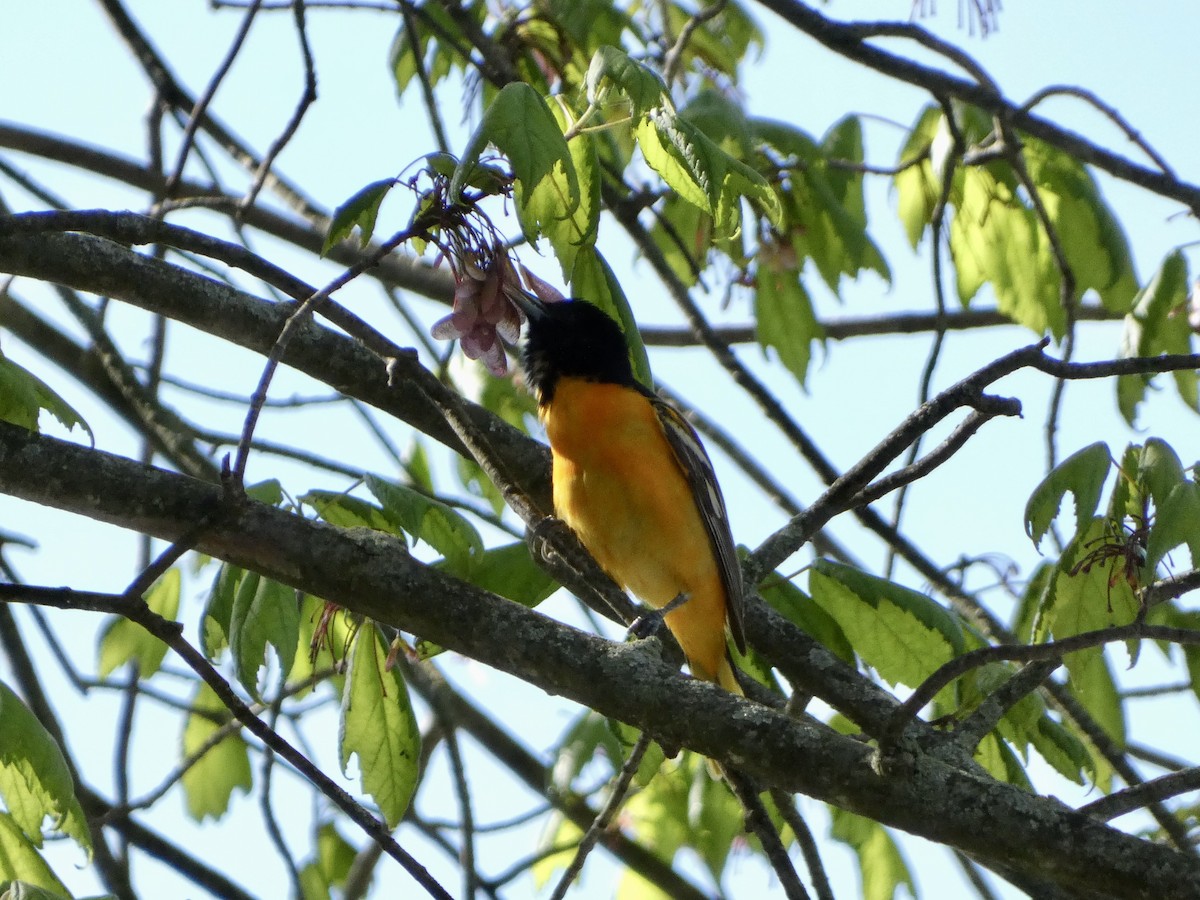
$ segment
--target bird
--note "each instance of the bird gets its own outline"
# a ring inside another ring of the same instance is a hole
[[[659,612],[686,656],[691,675],[742,695],[726,641],[727,629],[740,653],[745,653],[742,580],[726,507],[708,455],[695,431],[678,410],[639,383],[635,378],[625,337],[618,323],[599,307],[583,299],[545,300],[523,291],[513,298],[529,320],[521,359],[527,384],[533,392],[552,452],[552,484],[555,515],[573,530],[593,558],[620,585]]]

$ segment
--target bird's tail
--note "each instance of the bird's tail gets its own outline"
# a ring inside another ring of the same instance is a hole
[[[716,683],[728,691],[739,696],[744,696],[744,693],[737,679],[731,659],[727,653],[721,660],[717,672]]]

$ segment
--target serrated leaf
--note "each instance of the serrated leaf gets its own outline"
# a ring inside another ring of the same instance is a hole
[[[1089,773],[1094,772],[1094,763],[1085,745],[1067,728],[1047,716],[1043,716],[1037,721],[1036,729],[1029,732],[1031,743],[1042,758],[1063,777],[1077,784],[1085,784]]]
[[[233,731],[209,749],[183,773],[181,780],[189,816],[196,822],[203,822],[207,817],[217,821],[226,813],[234,790],[248,793],[252,786],[252,775],[247,747],[239,732]],[[199,682],[191,703],[191,709],[182,736],[182,756],[188,758],[205,747],[232,717],[228,709],[205,682]]]
[[[331,248],[349,238],[355,227],[359,229],[359,246],[364,249],[370,242],[373,235],[379,210],[384,199],[397,182],[395,178],[386,178],[366,185],[342,204],[337,207],[330,223],[327,235],[320,254],[324,257]]]
[[[483,552],[482,539],[474,526],[455,510],[410,488],[368,474],[365,479],[366,486],[381,504],[387,518],[415,538],[423,541],[443,555],[450,570],[455,573],[467,574]]]
[[[1182,545],[1187,546],[1193,569],[1200,566],[1200,518],[1200,486],[1188,480],[1176,486],[1158,510],[1150,530],[1146,548],[1146,572],[1155,573],[1159,565],[1169,552]]]
[[[953,616],[928,597],[893,583],[827,560],[818,560],[810,570],[809,585],[812,599],[836,621],[861,659],[890,683],[916,687],[941,665],[966,649],[961,627]]]
[[[1070,543],[1060,562],[1055,584],[1055,604],[1047,613],[1052,636],[1059,639],[1133,621],[1141,608],[1131,587],[1121,573],[1124,563],[1120,557],[1097,558],[1088,565],[1088,557],[1102,547],[1102,542],[1110,538],[1106,519],[1096,518]],[[1106,661],[1103,646],[1066,654],[1064,661],[1070,676],[1069,688],[1118,745],[1123,744],[1125,736],[1124,710]]]
[[[945,141],[949,136],[941,107],[929,105],[922,110],[899,154],[897,161],[898,171],[893,179],[897,197],[897,212],[912,248],[916,249],[931,220],[941,192],[940,178],[929,158],[917,163],[912,162],[929,153],[941,134]]]
[[[354,864],[357,854],[355,847],[341,834],[332,822],[326,822],[318,828],[315,842],[316,850],[316,862],[327,885],[334,887],[340,887],[344,885]]]
[[[1151,357],[1163,354],[1189,353],[1191,349],[1191,330],[1186,315],[1180,314],[1188,302],[1188,265],[1181,252],[1176,249],[1166,257],[1153,277],[1133,298],[1131,311],[1125,318],[1120,351],[1120,357]],[[1129,424],[1135,423],[1138,408],[1151,381],[1150,375],[1122,375],[1117,380],[1118,407]],[[1192,410],[1198,409],[1197,376],[1193,370],[1174,373],[1177,390],[1184,401]]]
[[[788,581],[769,577],[759,585],[759,594],[771,607],[823,645],[846,663],[853,665],[855,660],[854,649],[837,622],[807,595]]]
[[[403,529],[388,517],[382,508],[365,500],[340,492],[313,490],[300,496],[299,501],[312,506],[323,521],[341,528],[367,528],[399,536],[403,534]]]
[[[996,779],[1013,785],[1027,791],[1032,791],[1032,785],[1019,758],[1008,744],[994,732],[985,735],[976,748],[973,759],[978,762]]]
[[[70,893],[43,859],[36,848],[8,813],[0,811],[0,871],[6,878],[19,883],[26,883],[49,893],[53,898],[70,898]]]
[[[711,216],[696,206],[683,200],[673,193],[668,193],[662,202],[650,231],[651,236],[666,262],[677,277],[686,285],[690,287],[697,284],[701,272],[707,266],[713,238],[713,221]]]
[[[140,625],[122,617],[113,617],[101,635],[98,654],[98,674],[102,679],[127,662],[137,662],[140,677],[150,677],[160,668],[168,647]],[[165,573],[146,594],[145,600],[151,611],[170,621],[174,621],[178,612],[181,584],[181,574],[178,568],[172,568]]]
[[[94,435],[89,425],[67,402],[34,374],[6,357],[0,352],[0,421],[6,421],[37,433],[40,412],[44,410],[48,412],[70,431],[78,424],[88,435],[94,446]]]
[[[340,764],[345,775],[351,756],[357,756],[363,792],[374,800],[389,827],[395,827],[406,812],[417,783],[420,748],[420,733],[404,682],[397,671],[386,666],[387,649],[383,645],[374,627],[362,629],[350,653],[342,702],[339,732]]]
[[[682,59],[694,68],[714,70],[722,73],[736,82],[740,65],[746,60],[752,46],[762,46],[763,36],[753,21],[740,6],[734,3],[723,4],[715,16],[707,17],[696,27],[695,14],[692,8],[673,2],[662,5],[668,24],[668,34],[678,34],[686,27],[694,28],[686,45],[682,50]]]
[[[1127,312],[1137,287],[1127,239],[1118,221],[1103,199],[1095,181],[1084,165],[1072,156],[1037,139],[1025,138],[1023,153],[1031,178],[1036,183],[1043,207],[1054,228],[1075,281],[1077,296],[1090,289],[1097,293],[1106,308],[1118,312]]]
[[[230,619],[230,647],[238,680],[249,693],[257,699],[260,695],[258,680],[260,669],[267,664],[266,652],[268,645],[274,648],[279,661],[279,677],[281,681],[292,667],[298,643],[299,625],[299,612],[296,592],[291,588],[253,572],[247,572],[238,586]]]
[[[483,589],[528,607],[535,607],[557,590],[558,584],[535,563],[530,554],[528,546],[522,541],[485,550],[468,575],[470,582]]]
[[[954,262],[959,297],[965,307],[986,283],[992,286],[999,310],[1014,321],[1039,334],[1048,332],[1060,337],[1066,324],[1059,294],[1060,277],[1035,212],[1022,203],[1010,171],[995,164],[967,168],[956,175],[953,199],[957,205],[949,229],[949,245]]]
[[[632,116],[636,118],[653,108],[669,102],[665,86],[660,77],[653,71],[614,46],[602,46],[593,54],[585,80],[585,85],[589,102],[595,102],[605,88],[615,88],[623,98],[629,102]]]
[[[91,836],[84,814],[75,794],[75,787],[66,761],[58,744],[21,700],[4,683],[0,682],[0,773],[0,795],[8,812],[6,820],[19,830],[32,845],[38,847],[42,845],[42,823],[47,816],[51,819],[50,828],[73,838],[91,856]],[[10,870],[0,863],[0,872],[9,877],[20,878],[22,874]]]
[[[1100,496],[1112,462],[1111,454],[1104,443],[1096,442],[1074,453],[1053,469],[1032,492],[1025,511],[1025,526],[1027,534],[1037,547],[1059,513],[1064,496],[1068,493],[1072,495],[1075,509],[1076,533],[1080,532],[1098,508]]]
[[[712,216],[717,240],[732,239],[740,227],[740,201],[744,197],[754,203],[773,224],[780,225],[782,218],[782,207],[778,197],[762,175],[723,150],[699,128],[667,107],[657,107],[647,111],[637,124],[635,135],[646,161],[680,197]]]
[[[593,53],[604,45],[615,45],[621,40],[623,32],[634,24],[628,14],[615,6],[610,0],[550,0],[545,4],[560,29],[566,32],[574,43]]]
[[[768,264],[760,264],[756,276],[756,289],[754,297],[756,338],[764,351],[769,347],[774,349],[783,364],[804,386],[813,346],[817,342],[823,343],[824,331],[815,316],[809,296],[804,288],[797,271],[784,268],[779,270]]]
[[[655,108],[648,111],[638,122],[635,132],[638,145],[648,165],[661,176],[666,184],[683,199],[710,215],[714,215],[724,174],[721,156],[714,159],[702,158],[680,125],[680,120],[665,108]]]
[[[242,568],[223,562],[214,580],[200,623],[201,650],[211,662],[229,643],[230,623],[238,586],[245,572]]]
[[[285,500],[281,482],[277,479],[268,479],[245,488],[245,494],[252,500],[272,506],[278,506]]]
[[[911,896],[917,896],[911,873],[899,847],[885,828],[877,822],[836,807],[830,807],[832,823],[831,836],[851,847],[857,856],[861,883],[860,897],[864,900],[892,900],[901,886],[906,886]]]
[[[457,198],[488,145],[494,145],[510,162],[516,182],[514,193],[518,215],[524,234],[532,242],[544,233],[558,251],[584,243],[585,234],[580,232],[574,217],[581,203],[580,185],[570,150],[553,114],[540,94],[526,83],[510,83],[504,87],[486,109],[480,124],[470,139],[450,185],[450,197]]]

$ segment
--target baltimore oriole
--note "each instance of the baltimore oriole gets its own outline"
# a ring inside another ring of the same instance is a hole
[[[634,377],[626,342],[618,324],[598,307],[583,300],[544,301],[526,293],[514,298],[530,319],[522,361],[552,448],[554,513],[571,527],[594,558],[616,582],[650,605],[660,609],[682,594],[687,598],[665,613],[665,622],[683,650],[693,675],[741,695],[726,645],[726,623],[740,652],[746,652],[742,616],[743,586],[725,505],[712,466],[696,433],[678,411],[639,384]]]

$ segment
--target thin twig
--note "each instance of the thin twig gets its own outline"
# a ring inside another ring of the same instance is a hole
[[[648,733],[642,732],[622,767],[605,804],[579,842],[574,857],[561,876],[551,895],[551,900],[563,900],[568,890],[581,871],[587,857],[609,825],[627,796],[629,788],[645,754],[653,742]]]
[[[208,108],[218,89],[231,67],[242,47],[261,4],[261,0],[253,0],[248,7],[239,27],[227,52],[214,73],[205,91],[192,106],[189,119],[183,133],[175,167],[167,179],[164,192],[167,197],[173,194],[180,181],[194,142],[196,133],[203,122]]]
[[[815,837],[797,808],[792,797],[779,789],[771,789],[770,796],[780,816],[790,828],[804,858],[810,874],[810,878],[818,900],[834,900],[834,895],[820,855]]]
[[[283,131],[271,145],[257,167],[251,187],[241,204],[242,210],[253,206],[271,171],[274,161],[294,136],[307,110],[317,100],[317,84],[314,61],[307,33],[305,17],[306,0],[292,0],[293,16],[300,46],[304,69],[304,88],[295,108]],[[261,0],[255,0],[255,9],[261,9]]]
[[[744,808],[746,828],[758,838],[766,856],[781,885],[788,900],[808,900],[809,896],[798,876],[785,847],[759,796],[759,790],[749,777],[729,767],[723,767],[723,773],[726,783]]]
[[[1103,821],[1107,821],[1144,807],[1152,802],[1165,800],[1185,793],[1200,790],[1200,767],[1191,767],[1178,772],[1174,772],[1129,788],[1114,793],[1081,807],[1078,811]]]
[[[892,739],[897,738],[910,720],[945,687],[965,673],[992,662],[1009,661],[1053,661],[1061,664],[1063,657],[1069,653],[1118,641],[1133,639],[1149,639],[1189,645],[1200,645],[1200,630],[1195,630],[1134,623],[1084,633],[1041,644],[988,646],[967,652],[945,663],[926,679],[895,712],[886,733]]]

